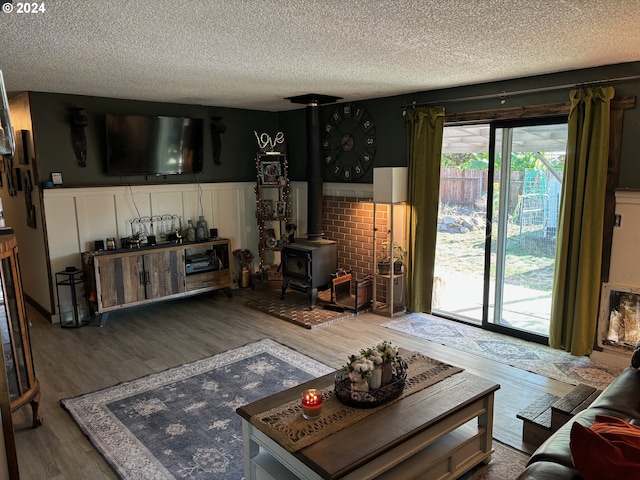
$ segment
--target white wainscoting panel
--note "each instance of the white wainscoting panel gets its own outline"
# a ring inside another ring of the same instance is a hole
[[[616,201],[615,213],[620,216],[620,225],[614,228],[613,232],[610,265],[609,282],[617,284],[635,287],[640,287],[640,265],[634,254],[628,252],[637,252],[640,248],[640,191],[634,190],[617,190],[615,193]]]
[[[301,237],[306,236],[307,230],[307,212],[308,190],[306,182],[291,182],[292,213],[291,221],[297,225],[296,237]]]
[[[76,205],[77,213],[78,237],[87,241],[80,243],[82,251],[94,250],[94,240],[104,240],[109,237],[114,237],[117,230],[117,221],[115,208],[108,208],[110,204],[113,205],[114,197],[110,195],[106,196],[89,196],[75,197],[74,201]]]
[[[45,194],[45,200],[46,210],[48,213],[46,221],[49,246],[49,251],[52,273],[63,270],[67,266],[73,266],[80,267],[81,263],[79,255],[80,247],[75,197],[71,196],[61,196],[51,197]]]
[[[231,240],[231,249],[249,248],[257,258],[258,235],[255,211],[255,194],[253,182],[232,182],[227,183],[148,185],[96,187],[48,189],[44,190],[44,206],[52,277],[50,281],[55,296],[55,273],[69,266],[81,267],[81,253],[92,250],[96,241],[115,236],[118,247],[122,239],[132,235],[131,220],[139,217],[165,214],[178,215],[182,220],[182,225],[186,227],[187,219],[192,219],[195,223],[200,215],[204,215],[209,228],[218,228],[218,236]],[[292,222],[298,226],[297,236],[305,236],[307,229],[307,182],[291,182],[292,204]],[[354,184],[324,183],[324,195],[356,197],[372,197],[372,186],[368,184]],[[235,261],[232,261],[232,270],[236,271]],[[259,261],[254,258],[254,268]],[[53,304],[58,304],[55,298]]]
[[[217,228],[219,236],[230,239],[232,249],[247,248],[257,253],[258,243],[255,210],[255,196],[252,182],[214,184],[188,184],[152,186],[137,185],[131,188],[124,186],[48,189],[44,191],[44,206],[52,277],[49,281],[55,296],[55,273],[69,266],[82,267],[81,253],[93,250],[95,241],[115,236],[118,247],[122,239],[132,235],[131,220],[139,217],[165,214],[178,215],[186,227],[186,218],[195,221],[203,212],[209,228]],[[232,270],[236,269],[233,261]],[[55,297],[53,303],[57,304]]]

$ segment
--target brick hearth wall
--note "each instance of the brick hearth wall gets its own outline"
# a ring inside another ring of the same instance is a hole
[[[323,201],[323,222],[325,234],[327,238],[338,242],[338,267],[347,270],[351,270],[354,279],[359,280],[374,273],[375,263],[373,256],[373,206],[372,199],[350,197],[324,196]],[[379,231],[385,231],[386,213],[381,212],[375,225]]]
[[[327,238],[338,242],[338,267],[352,271],[352,276],[356,279],[360,279],[369,274],[373,274],[373,204],[370,199],[362,199],[346,197],[325,196],[323,200],[323,222]]]

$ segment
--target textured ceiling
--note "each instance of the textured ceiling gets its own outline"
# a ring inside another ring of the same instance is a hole
[[[640,60],[640,0],[183,0],[44,0],[45,13],[18,14],[18,1],[13,1],[14,12],[1,14],[0,64],[8,91],[39,91],[277,111],[298,107],[283,98],[308,93],[335,95],[351,101]]]

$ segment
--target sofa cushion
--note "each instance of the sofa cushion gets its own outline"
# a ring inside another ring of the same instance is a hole
[[[518,476],[516,480],[582,480],[583,478],[574,468],[551,462],[540,461],[530,465]]]
[[[575,467],[586,480],[599,480],[606,478],[611,480],[637,478],[640,467],[640,427],[632,425],[616,417],[597,415],[594,424],[589,428],[584,426],[577,422],[573,422],[571,429],[570,447]]]
[[[622,415],[614,415],[619,417],[626,416],[640,418],[640,371],[632,367],[627,367],[603,392],[591,405],[591,407],[609,409],[619,413]]]
[[[605,415],[618,418],[627,423],[640,425],[640,371],[629,366],[618,376],[590,406],[575,416],[572,420],[587,430],[595,421],[597,415]],[[571,430],[574,423],[570,422],[564,425],[541,445],[537,449],[529,459],[527,469],[519,476],[517,480],[535,480],[558,479],[577,480],[584,477],[574,468],[571,453]],[[601,478],[612,478],[607,471]],[[630,478],[640,478],[638,475]]]
[[[574,465],[571,457],[570,442],[572,421],[564,425],[535,450],[528,462],[529,465],[539,461],[548,461],[558,463],[570,467]],[[600,408],[588,408],[573,417],[573,422],[577,422],[585,427],[590,427],[594,422],[597,415],[604,415],[619,416],[617,412]],[[622,420],[629,421],[630,417],[624,416]]]
[[[634,348],[631,360],[631,366],[634,368],[640,368],[640,342],[639,340]]]

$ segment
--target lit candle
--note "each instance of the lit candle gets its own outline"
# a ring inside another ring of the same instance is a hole
[[[303,416],[306,419],[314,419],[319,417],[321,413],[323,400],[321,394],[315,389],[308,389],[302,393],[301,406],[302,406]]]

